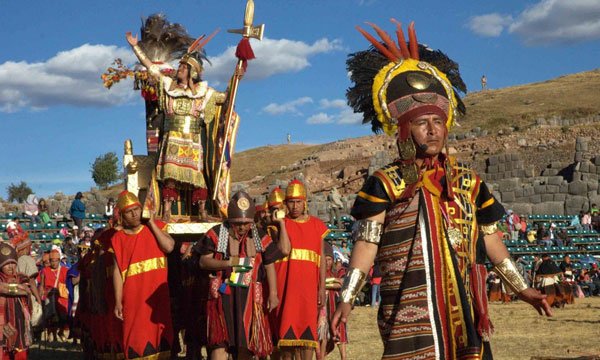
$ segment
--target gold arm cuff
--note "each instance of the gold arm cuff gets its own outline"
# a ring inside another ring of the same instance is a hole
[[[352,235],[353,242],[362,241],[379,245],[383,231],[383,224],[373,220],[362,219],[357,221],[355,223]]]
[[[341,289],[340,295],[340,301],[344,303],[348,303],[353,305],[356,298],[358,294],[362,289],[366,283],[367,276],[364,272],[359,269],[355,268],[350,268],[344,279]]]
[[[486,225],[480,225],[480,232],[481,232],[485,235],[491,235],[497,232],[498,230],[497,226],[497,222],[494,222],[494,223]]]
[[[132,47],[135,54],[137,56],[141,63],[142,63],[146,60],[148,60],[147,56],[146,55],[139,45],[136,45]]]
[[[495,265],[493,269],[498,275],[506,286],[508,286],[516,295],[529,287],[519,272],[515,263],[510,257],[506,257],[503,261],[496,265]]]

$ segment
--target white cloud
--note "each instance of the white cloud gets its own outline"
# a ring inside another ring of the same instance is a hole
[[[510,25],[512,21],[512,17],[507,15],[503,15],[495,13],[490,14],[482,15],[472,17],[468,22],[467,26],[475,33],[482,36],[489,37],[498,37],[506,27]]]
[[[311,116],[307,119],[307,123],[310,124],[326,124],[333,123],[335,119],[331,116],[325,113],[321,112]]]
[[[301,115],[301,113],[298,109],[300,106],[314,102],[313,99],[309,97],[302,97],[282,104],[270,103],[261,110],[271,115],[279,115],[289,113],[297,115]]]
[[[336,99],[332,100],[326,99],[319,100],[320,109],[331,109],[336,110],[332,113],[321,112],[311,116],[306,120],[307,124],[327,124],[334,123],[343,125],[360,124],[362,120],[362,114],[354,113],[353,109],[349,107],[344,99]]]
[[[346,102],[346,100],[342,99],[333,99],[335,100],[321,99],[319,103],[321,107],[325,109],[330,108],[336,108],[340,109],[346,107],[347,107]]]
[[[355,113],[352,108],[348,107],[347,107],[343,109],[342,110],[337,116],[336,122],[339,124],[361,124],[361,123],[363,119],[363,115],[360,113]]]
[[[600,39],[600,0],[543,0],[523,11],[515,22],[511,24],[509,31],[518,35],[526,44],[531,45],[575,42]]]
[[[0,93],[0,112],[12,112],[21,110],[25,108],[36,111],[55,105],[92,106],[108,106],[121,104],[126,102],[134,96],[131,82],[124,81],[123,84],[117,84],[109,91],[104,88],[100,76],[112,62],[116,58],[121,58],[126,62],[134,62],[134,56],[129,49],[114,46],[85,44],[77,48],[61,52],[44,62],[31,63],[10,61],[0,64],[0,82],[2,86]]]
[[[340,39],[330,40],[323,38],[316,41],[312,44],[308,44],[301,41],[297,41],[285,39],[274,40],[274,39],[265,38],[261,41],[251,39],[252,46],[256,59],[250,60],[245,79],[262,79],[279,74],[300,71],[310,65],[309,59],[314,56],[320,54],[343,50]],[[235,67],[237,60],[235,56],[235,46],[231,46],[218,56],[208,58],[213,65],[205,64],[206,71],[205,76],[208,81],[219,83],[227,83]]]
[[[526,45],[560,44],[594,40],[600,39],[600,0],[542,0],[524,10],[515,17],[508,15],[495,13],[476,16],[470,19],[467,25],[474,33],[489,37],[498,37],[505,28],[510,34],[516,34]]]

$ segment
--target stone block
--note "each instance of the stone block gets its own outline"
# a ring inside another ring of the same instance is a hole
[[[598,180],[598,175],[594,174],[587,173],[583,173],[582,176],[582,181],[586,182],[595,181],[597,182]]]
[[[599,187],[599,185],[598,181],[588,181],[588,192],[597,192]]]
[[[553,200],[555,195],[547,193],[541,195],[541,199],[543,203],[548,202],[554,201]],[[554,214],[553,212],[552,214]]]
[[[581,162],[583,159],[583,153],[578,151],[578,152],[575,153],[574,157],[574,161],[577,162]]]
[[[522,161],[518,161],[514,163],[514,169],[520,170],[524,168],[523,162]]]
[[[512,173],[512,177],[523,177],[523,171],[521,168],[520,170],[514,169],[516,170],[512,170],[511,175]]]
[[[583,173],[588,173],[589,171],[589,162],[587,161],[582,161],[580,164],[579,171],[581,171]]]
[[[535,175],[535,169],[533,168],[529,168],[524,170],[524,177],[534,177]]]
[[[532,207],[532,213],[538,215],[544,215],[551,214],[564,215],[565,207],[563,202],[543,202],[545,203],[534,204]]]
[[[560,186],[559,192],[562,193],[563,193],[567,194],[569,189],[568,183],[562,183]]]
[[[600,166],[600,156],[596,156],[593,160],[594,165],[596,166]]]
[[[516,178],[512,178],[514,179],[503,179],[499,181],[498,180],[499,190],[500,192],[513,191],[520,187],[520,179]]]
[[[591,174],[597,174],[597,166],[592,163],[590,163],[589,166],[588,172]]]
[[[534,193],[537,194],[542,194],[546,193],[546,185],[534,185]]]
[[[494,174],[498,173],[498,165],[489,165],[486,172],[490,174]]]
[[[518,161],[519,159],[519,155],[518,153],[515,153],[511,154],[511,160],[514,161]]]
[[[520,198],[524,196],[524,190],[523,188],[519,188],[514,191],[514,193],[516,198]]]
[[[506,170],[506,163],[501,163],[499,164],[498,165],[498,172],[501,173],[505,172]]]
[[[546,192],[549,194],[554,194],[559,192],[560,188],[560,186],[558,185],[546,185]]]
[[[525,187],[524,188],[524,196],[531,196],[535,194],[535,192],[533,186],[529,185]]]
[[[515,203],[511,204],[512,210],[516,213],[520,215],[528,215],[532,214],[532,205],[526,202],[518,202],[520,203]]]
[[[579,180],[575,180],[577,181],[572,181],[568,186],[568,193],[572,195],[583,196],[581,195],[586,195],[588,190],[587,185],[587,183]]]
[[[549,185],[559,185],[562,183],[563,179],[563,177],[561,176],[548,176],[547,183]]]
[[[553,201],[559,201],[564,202],[566,199],[567,195],[566,194],[556,193],[558,194],[554,194],[554,198]]]
[[[502,192],[502,196],[501,200],[503,203],[514,202],[515,198],[515,194],[514,191],[508,191],[506,192]]]
[[[513,163],[512,161],[510,162],[506,162],[505,165],[505,170],[508,171],[512,171],[513,169]]]
[[[494,155],[495,156],[490,156],[486,161],[486,165],[491,166],[497,165],[498,163],[498,157]]]
[[[572,196],[567,196],[566,200],[565,201],[565,208],[568,209],[572,210],[574,209],[576,211],[569,211],[566,213],[570,214],[575,213],[579,213],[579,211],[583,210],[587,207],[588,201],[588,200],[587,196],[580,196],[574,195]]]
[[[541,195],[537,194],[535,195],[531,195],[529,198],[531,203],[533,204],[537,204],[541,202]]]

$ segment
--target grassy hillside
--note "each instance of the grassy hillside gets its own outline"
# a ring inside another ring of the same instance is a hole
[[[577,118],[600,113],[600,68],[592,71],[571,74],[543,82],[477,92],[468,94],[463,100],[467,108],[467,116],[461,121],[462,127],[455,130],[464,131],[478,126],[483,129],[494,130],[508,126],[518,126],[522,128],[533,124],[536,118],[543,117],[548,118],[558,114],[564,118]]]

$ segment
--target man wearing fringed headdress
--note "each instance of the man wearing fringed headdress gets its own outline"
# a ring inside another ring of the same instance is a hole
[[[384,345],[383,359],[491,359],[489,338],[493,329],[489,319],[486,300],[486,257],[492,262],[495,271],[519,298],[531,304],[541,314],[552,315],[544,296],[527,286],[497,233],[496,224],[503,216],[504,210],[477,174],[444,151],[447,143],[448,132],[458,115],[465,110],[454,88],[466,90],[458,71],[458,65],[442,53],[418,45],[413,23],[409,27],[409,44],[405,40],[401,25],[392,19],[397,26],[398,45],[382,29],[372,25],[383,41],[379,41],[363,29],[357,28],[373,45],[371,49],[350,55],[347,63],[354,86],[347,91],[349,103],[355,111],[364,113],[364,122],[370,122],[375,132],[382,131],[396,137],[400,158],[369,176],[358,195],[351,212],[357,220],[353,233],[354,246],[348,272],[341,290],[341,301],[331,325],[334,332],[339,321],[346,322],[356,297],[365,283],[368,272],[376,257],[382,273],[381,302],[378,313],[378,322]]]
[[[217,106],[225,101],[226,95],[208,86],[207,82],[202,80],[204,54],[202,48],[215,34],[206,37],[202,36],[190,45],[179,61],[179,65],[174,79],[163,74],[160,69],[160,65],[153,62],[138,43],[138,39],[127,32],[126,37],[138,59],[157,83],[159,107],[165,114],[164,129],[160,145],[156,178],[162,183],[163,217],[165,221],[169,220],[172,203],[180,198],[179,190],[187,188],[193,189],[191,203],[198,204],[201,220],[206,220],[207,216],[205,206],[208,194],[206,173],[204,163],[205,156],[202,144],[203,126],[216,120]],[[206,136],[205,141],[209,141],[210,136]],[[185,37],[181,41],[188,41]]]

